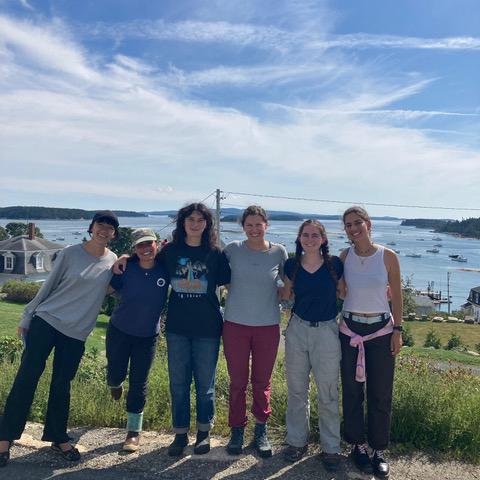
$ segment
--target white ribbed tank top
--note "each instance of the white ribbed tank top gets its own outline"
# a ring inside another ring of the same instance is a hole
[[[387,299],[388,274],[384,262],[384,246],[378,246],[376,252],[372,255],[368,257],[361,257],[356,254],[353,247],[349,248],[344,264],[344,277],[347,288],[347,293],[344,301],[343,310],[348,312],[365,313],[389,313],[390,309]]]

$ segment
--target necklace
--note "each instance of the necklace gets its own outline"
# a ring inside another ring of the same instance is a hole
[[[364,265],[365,261],[372,256],[368,254],[373,250],[374,250],[373,245],[374,244],[370,244],[366,250],[360,250],[356,245],[355,247],[355,251],[360,261],[361,265]]]

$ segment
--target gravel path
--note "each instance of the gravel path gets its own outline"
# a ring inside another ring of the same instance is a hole
[[[12,449],[12,458],[6,469],[0,470],[0,478],[8,480],[44,480],[58,478],[72,480],[109,479],[113,480],[188,479],[200,480],[207,479],[217,480],[224,479],[272,479],[369,480],[374,477],[358,473],[346,457],[342,462],[340,471],[336,474],[329,474],[323,469],[318,457],[318,449],[312,447],[302,461],[292,465],[285,462],[281,454],[284,446],[275,446],[273,458],[265,460],[258,458],[249,447],[241,457],[231,457],[224,452],[225,439],[212,438],[212,451],[204,456],[193,456],[192,447],[188,448],[184,457],[173,459],[167,455],[166,448],[172,437],[168,435],[151,432],[144,432],[141,452],[131,454],[119,453],[125,434],[124,430],[107,428],[99,429],[75,429],[70,432],[83,455],[80,463],[66,466],[64,460],[50,450],[48,444],[40,441],[42,426],[38,424],[28,424],[25,434]],[[480,480],[480,466],[450,461],[437,457],[430,457],[420,454],[391,458],[391,480]]]

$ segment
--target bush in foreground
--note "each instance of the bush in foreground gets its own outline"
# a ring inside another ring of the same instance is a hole
[[[41,286],[41,282],[32,282],[13,280],[9,280],[3,284],[2,288],[2,292],[6,294],[6,300],[11,301],[17,303],[27,303],[31,301],[35,296],[39,290]]]

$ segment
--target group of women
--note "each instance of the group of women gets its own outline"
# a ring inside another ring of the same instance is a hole
[[[210,450],[210,435],[215,413],[215,377],[221,337],[230,378],[229,401],[229,423],[232,433],[226,449],[232,456],[242,452],[247,421],[247,388],[251,382],[255,448],[262,458],[273,454],[266,430],[270,412],[271,379],[280,339],[280,300],[294,301],[285,337],[285,361],[288,391],[286,460],[297,461],[306,453],[309,433],[309,378],[312,370],[317,389],[319,426],[323,465],[330,471],[338,470],[340,459],[340,421],[338,401],[338,381],[341,372],[343,396],[344,439],[352,445],[352,460],[363,471],[386,477],[390,470],[383,454],[389,438],[394,359],[401,346],[402,305],[399,264],[393,252],[371,241],[371,221],[364,208],[352,207],[343,214],[345,230],[352,245],[337,257],[329,254],[327,234],[321,222],[307,219],[299,228],[295,256],[289,259],[284,246],[265,240],[269,220],[263,207],[249,206],[240,219],[247,239],[230,243],[222,252],[218,247],[211,212],[202,203],[193,203],[179,210],[172,240],[159,251],[155,234],[147,228],[133,231],[133,256],[120,258],[111,272],[116,257],[106,247],[118,229],[118,221],[112,211],[97,212],[89,229],[92,238],[83,244],[65,248],[55,262],[53,270],[33,301],[28,305],[19,329],[22,334],[28,331],[24,356],[0,421],[0,466],[6,465],[12,443],[22,434],[37,384],[51,350],[55,349],[52,381],[43,440],[52,442],[52,448],[71,461],[81,457],[66,433],[70,386],[84,349],[84,341],[93,328],[106,289],[118,292],[119,298],[107,331],[107,380],[113,399],[121,399],[124,383],[129,368],[129,389],[127,397],[127,434],[123,449],[131,452],[138,449],[146,395],[148,373],[153,360],[159,328],[159,317],[170,289],[165,330],[166,334],[174,439],[168,449],[169,455],[180,456],[188,444],[190,421],[190,387],[194,379],[197,429],[194,453],[203,454]],[[223,318],[216,290],[223,285],[228,289]],[[364,408],[365,382],[368,408],[368,445],[365,436]],[[340,323],[336,322],[340,298],[344,300]]]

